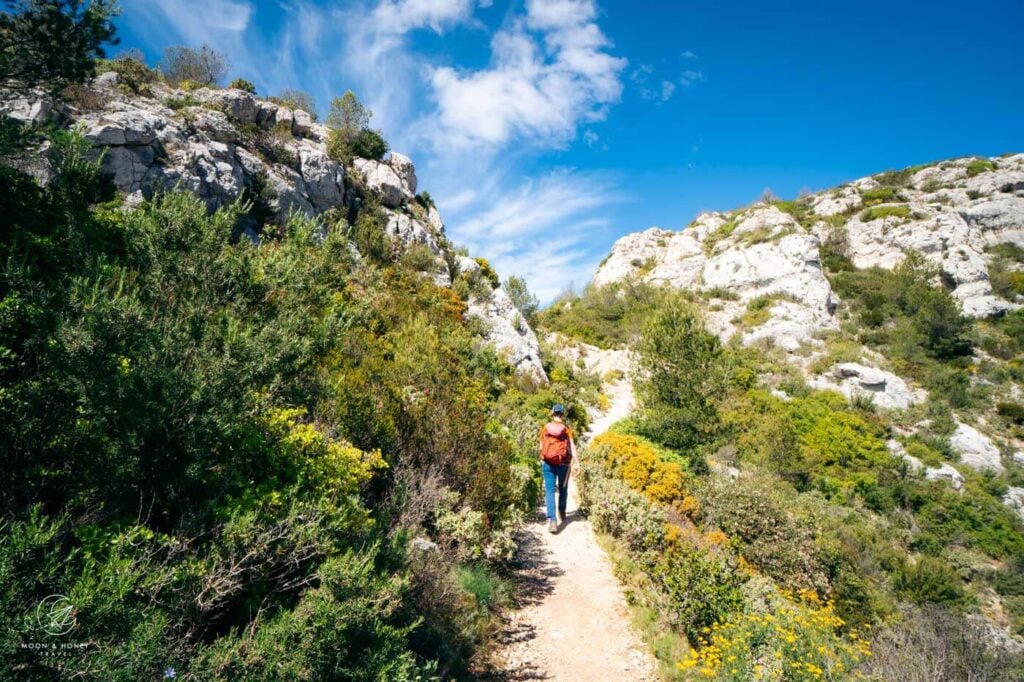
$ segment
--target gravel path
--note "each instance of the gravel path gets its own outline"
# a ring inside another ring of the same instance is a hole
[[[543,510],[538,510],[535,521],[527,525],[521,534],[515,574],[520,602],[508,616],[493,659],[494,672],[488,678],[498,680],[635,681],[657,679],[655,662],[641,640],[632,630],[626,604],[607,558],[596,542],[591,524],[577,510],[575,483],[570,479],[571,494],[566,522],[557,535],[547,532]],[[593,422],[594,433],[599,433],[629,412],[633,398],[627,378],[605,388],[612,405],[606,413],[597,415]]]

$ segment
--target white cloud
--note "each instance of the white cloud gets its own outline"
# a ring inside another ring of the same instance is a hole
[[[660,98],[662,102],[669,100],[672,96],[676,88],[675,84],[670,81],[664,80],[661,84],[661,94]]]
[[[699,82],[705,81],[706,77],[702,71],[687,69],[681,75],[679,81],[682,86],[687,87]]]
[[[611,226],[603,211],[608,205],[621,200],[610,179],[599,174],[559,170],[534,179],[528,179],[499,195],[497,201],[477,201],[478,206],[456,213],[452,231],[456,240],[487,256],[503,277],[514,274],[525,278],[536,295],[543,301],[550,301],[569,284],[592,269],[609,244]],[[478,197],[495,197],[487,190]]]
[[[681,53],[680,57],[686,59],[692,59],[696,60],[699,59],[697,54],[691,50],[687,50]]]
[[[460,148],[475,147],[499,148],[515,139],[525,139],[540,147],[559,146],[574,136],[579,122],[603,118],[604,106],[618,102],[622,87],[620,75],[627,62],[608,53],[611,43],[594,21],[596,10],[593,0],[528,0],[525,16],[515,17],[508,26],[498,31],[491,40],[491,65],[479,70],[460,70],[446,65],[430,70],[430,83],[437,106],[430,137],[440,146]]]

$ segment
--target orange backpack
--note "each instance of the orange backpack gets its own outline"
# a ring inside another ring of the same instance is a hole
[[[550,422],[541,430],[541,458],[550,465],[564,465],[570,460],[570,436],[568,428],[564,424],[557,422]]]

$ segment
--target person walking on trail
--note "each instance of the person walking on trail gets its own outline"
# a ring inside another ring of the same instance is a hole
[[[540,457],[545,489],[546,512],[549,532],[557,534],[560,523],[564,523],[568,499],[568,484],[571,465],[578,468],[575,462],[576,451],[572,433],[568,426],[564,423],[565,407],[556,403],[551,410],[551,420],[540,429]],[[558,500],[556,517],[556,491]]]

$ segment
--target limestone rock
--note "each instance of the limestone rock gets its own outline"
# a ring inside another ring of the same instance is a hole
[[[1024,487],[1014,487],[1010,486],[1002,501],[1012,509],[1024,520]]]
[[[950,465],[943,463],[938,467],[926,467],[921,460],[907,453],[903,445],[894,439],[890,439],[886,443],[887,448],[893,456],[897,457],[907,462],[910,471],[916,474],[923,473],[926,480],[933,480],[948,481],[955,492],[962,490],[965,480],[961,473]]]
[[[841,363],[835,366],[835,375],[839,382],[835,383],[824,377],[812,379],[810,385],[820,388],[838,390],[850,399],[861,394],[871,397],[877,406],[888,409],[904,409],[923,400],[925,396],[924,392],[911,389],[903,379],[889,372],[857,363]]]
[[[315,145],[302,145],[299,154],[301,175],[306,188],[306,194],[315,211],[321,212],[340,205],[344,203],[345,189],[345,171],[343,166],[327,156],[324,150]]]
[[[389,217],[386,229],[387,234],[405,245],[420,244],[427,246],[435,255],[440,255],[441,251],[433,231],[428,227],[414,218],[404,213],[388,210],[387,213]]]
[[[353,164],[357,172],[361,174],[368,189],[379,192],[382,198],[382,202],[386,207],[396,208],[413,197],[406,184],[394,169],[386,163],[367,159],[356,158]]]
[[[417,177],[413,161],[406,156],[396,152],[391,152],[388,163],[398,176],[403,184],[403,190],[410,195],[415,195],[417,190]]]
[[[1000,452],[991,439],[969,425],[958,422],[956,430],[950,438],[950,443],[954,450],[959,453],[961,462],[977,470],[989,469],[1001,474],[1004,469],[1001,460]]]
[[[234,89],[223,90],[207,88],[200,88],[192,93],[193,97],[202,102],[218,108],[238,123],[247,124],[256,122],[259,109],[255,98],[252,94],[245,91]]]
[[[962,490],[965,480],[962,474],[949,464],[944,463],[936,468],[930,468],[926,470],[925,475],[926,479],[931,480],[949,481],[953,490],[958,491]]]
[[[467,315],[478,318],[483,321],[487,329],[485,339],[504,355],[512,366],[519,372],[528,376],[541,383],[547,383],[547,376],[541,363],[539,343],[535,334],[516,307],[503,287],[498,286],[486,297],[473,296],[469,299]],[[460,256],[459,267],[461,272],[470,273],[480,269],[479,263],[470,258]]]

